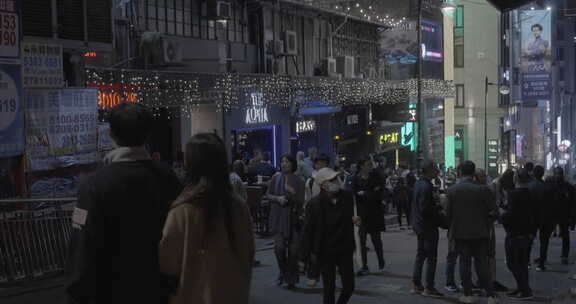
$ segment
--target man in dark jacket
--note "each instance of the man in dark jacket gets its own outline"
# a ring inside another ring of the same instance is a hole
[[[550,203],[550,198],[554,195],[549,186],[543,181],[544,169],[542,166],[535,166],[533,170],[533,179],[529,186],[530,191],[535,205],[535,210],[537,217],[537,226],[540,242],[540,253],[539,258],[534,261],[537,265],[536,271],[545,271],[546,269],[545,265],[547,261],[547,257],[549,242],[552,233],[556,224],[557,215],[555,213],[554,202]],[[530,250],[534,241],[532,240]]]
[[[435,289],[435,276],[437,263],[437,259],[439,236],[439,228],[441,224],[440,215],[440,207],[434,196],[433,189],[432,180],[437,177],[439,172],[434,163],[430,162],[426,162],[423,167],[423,176],[416,182],[414,193],[414,198],[412,204],[412,223],[414,232],[417,234],[418,242],[417,256],[416,256],[413,275],[413,288],[412,293],[435,297],[443,297],[443,295]],[[426,290],[422,285],[422,272],[425,260],[427,261]]]
[[[314,180],[321,186],[321,194],[311,199],[307,213],[301,252],[303,259],[314,254],[320,264],[324,287],[323,304],[346,304],[351,297],[355,287],[353,255],[355,249],[354,230],[354,224],[360,224],[360,219],[354,216],[354,202],[351,194],[341,190],[341,185],[337,178],[339,173],[329,168],[327,168],[318,172]],[[335,287],[336,269],[337,267],[342,281],[342,290],[337,303],[335,297]]]
[[[505,212],[502,216],[502,221],[507,233],[505,244],[506,250],[506,259],[508,268],[513,274],[517,283],[517,289],[509,293],[507,297],[518,300],[528,300],[533,298],[533,294],[529,284],[529,272],[528,268],[530,243],[537,226],[536,221],[535,207],[532,196],[528,187],[531,180],[531,177],[526,169],[520,169],[517,173],[517,179],[516,188],[510,192]]]
[[[170,202],[176,199],[181,189],[178,179],[173,172],[152,160],[144,147],[152,125],[152,115],[146,107],[140,104],[123,103],[112,109],[110,116],[111,136],[119,147],[106,156],[107,165],[85,179],[80,186],[78,193],[78,201],[72,217],[73,232],[68,263],[69,283],[66,289],[72,303],[84,304],[137,303],[165,303],[168,295],[168,283],[159,272],[158,249],[164,222]]]
[[[550,186],[554,187],[551,190],[554,195],[554,204],[556,207],[556,216],[558,224],[560,228],[560,234],[562,238],[562,262],[565,266],[569,264],[570,242],[570,226],[575,224],[576,205],[575,207],[575,189],[572,185],[565,181],[564,175],[564,171],[560,166],[553,169],[553,181]]]
[[[460,273],[464,289],[464,296],[459,300],[463,303],[473,303],[472,294],[471,266],[473,257],[482,288],[486,290],[489,301],[496,302],[492,281],[490,280],[488,259],[489,255],[489,247],[490,229],[497,215],[497,208],[494,197],[487,187],[478,184],[473,180],[476,170],[474,162],[466,161],[461,166],[462,180],[448,189],[447,216],[449,227],[449,238],[455,242],[455,247],[460,257]]]

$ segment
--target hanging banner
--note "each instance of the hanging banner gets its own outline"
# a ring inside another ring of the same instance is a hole
[[[526,10],[521,12],[522,52],[521,59],[522,81],[522,98],[524,101],[547,100],[551,99],[551,68],[552,64],[551,57],[551,11],[547,10]]]
[[[20,18],[20,1],[14,0],[0,0],[0,60],[8,62],[19,61],[20,57],[20,39],[21,35]]]
[[[64,82],[63,73],[63,66],[62,47],[59,45],[25,42],[22,47],[23,81],[24,88],[61,88]]]
[[[24,138],[23,115],[21,100],[21,77],[20,66],[16,65],[0,65],[0,158],[21,155],[24,150]]]
[[[26,148],[29,165],[28,170],[33,171],[51,170],[55,168],[64,167],[80,164],[88,164],[96,162],[98,158],[97,151],[97,89],[91,88],[87,89],[79,89],[29,90],[25,91],[26,113]]]

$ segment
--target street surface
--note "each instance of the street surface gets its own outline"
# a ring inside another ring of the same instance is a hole
[[[437,272],[437,288],[448,296],[444,299],[432,299],[410,294],[411,282],[411,275],[416,243],[414,234],[409,231],[400,231],[396,226],[389,226],[388,232],[383,233],[384,252],[387,264],[385,274],[361,277],[357,279],[356,292],[349,303],[354,304],[395,303],[393,304],[457,303],[458,294],[449,293],[444,290],[445,280],[445,259],[447,251],[446,233],[443,231],[439,251],[439,262]],[[290,291],[276,286],[277,269],[273,251],[271,247],[272,243],[271,239],[257,239],[257,259],[261,261],[262,265],[254,269],[252,298],[254,304],[318,304],[322,303],[321,294],[322,290],[320,285],[315,288],[306,288],[306,280],[301,280],[298,290]],[[531,271],[530,282],[537,298],[527,303],[576,303],[576,298],[568,299],[570,287],[576,286],[576,282],[568,279],[570,274],[576,273],[576,265],[565,266],[560,264],[561,239],[553,238],[550,245],[550,260],[547,272],[541,272]],[[0,304],[43,304],[62,303],[62,288],[58,287],[11,297],[0,297]],[[502,228],[498,227],[497,231],[498,243],[497,247],[498,279],[508,287],[514,287],[514,280],[504,264],[504,233]],[[368,252],[372,269],[376,268],[376,258],[373,252]],[[501,303],[517,303],[519,302],[506,299],[503,294]],[[576,260],[576,248],[572,248],[571,261]],[[533,253],[537,252],[539,243],[535,244]],[[557,298],[563,295],[565,299],[561,301]],[[456,279],[459,281],[458,268]],[[571,237],[576,238],[574,232]]]

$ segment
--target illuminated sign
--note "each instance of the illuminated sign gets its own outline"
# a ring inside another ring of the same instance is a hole
[[[113,107],[123,102],[138,103],[138,94],[136,93],[126,92],[122,93],[116,92],[106,92],[98,91],[98,106],[102,109],[108,109]]]
[[[84,57],[89,58],[93,58],[97,57],[97,53],[95,52],[85,52],[84,55]]]
[[[394,132],[390,133],[382,134],[380,137],[380,144],[395,144],[399,143],[399,139],[400,135],[398,132]]]
[[[251,107],[246,109],[245,124],[255,124],[268,123],[269,121],[267,109],[264,105],[263,98],[263,93],[251,93]]]
[[[309,132],[314,132],[316,129],[316,125],[314,120],[311,120],[307,121],[300,121],[296,122],[296,132],[297,134]]]
[[[354,125],[359,123],[359,119],[358,114],[354,114],[352,115],[348,115],[347,118],[347,124],[350,125]]]
[[[416,151],[416,137],[417,135],[415,131],[416,131],[416,123],[408,122],[401,128],[401,145],[410,147],[410,151]]]

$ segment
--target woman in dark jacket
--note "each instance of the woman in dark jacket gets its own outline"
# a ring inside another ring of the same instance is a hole
[[[359,171],[353,182],[353,188],[357,206],[358,214],[362,220],[362,223],[359,230],[361,251],[363,267],[358,273],[360,275],[365,275],[369,273],[367,261],[367,247],[366,249],[367,236],[369,233],[376,253],[378,258],[379,270],[382,272],[385,266],[385,261],[383,255],[383,248],[381,236],[381,232],[385,230],[384,209],[381,201],[382,197],[382,183],[378,175],[373,169],[373,165],[371,159],[362,159],[358,164]]]

